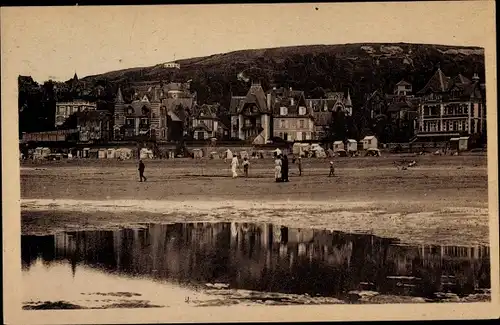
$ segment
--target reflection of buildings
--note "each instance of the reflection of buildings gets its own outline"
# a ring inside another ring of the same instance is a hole
[[[234,223],[193,223],[187,224],[152,225],[144,229],[128,229],[117,231],[94,231],[63,234],[45,238],[48,244],[23,245],[23,261],[29,265],[31,260],[36,259],[38,253],[27,251],[26,247],[42,247],[43,258],[68,259],[76,269],[78,263],[84,263],[92,266],[122,273],[146,276],[180,282],[191,282],[202,284],[209,282],[226,282],[233,288],[291,293],[303,293],[340,296],[350,290],[359,289],[362,283],[373,283],[373,289],[379,292],[426,295],[441,290],[446,286],[447,290],[473,290],[478,287],[489,287],[489,249],[482,247],[467,248],[426,246],[416,247],[395,245],[392,240],[369,235],[356,235],[318,230],[288,228],[264,224]]]

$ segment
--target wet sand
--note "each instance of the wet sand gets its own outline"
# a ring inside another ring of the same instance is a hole
[[[228,166],[223,161],[182,159],[145,162],[147,182],[139,183],[135,162],[110,160],[45,162],[38,164],[21,164],[22,232],[41,234],[64,230],[109,228],[143,222],[218,221],[270,222],[292,226],[322,228],[352,232],[371,233],[381,236],[398,238],[406,242],[436,244],[488,244],[487,179],[487,159],[485,155],[451,156],[409,156],[394,155],[382,157],[335,158],[336,177],[328,177],[328,159],[303,159],[304,175],[299,177],[296,165],[290,164],[290,183],[274,183],[272,160],[251,160],[250,177],[233,179]],[[399,170],[392,163],[403,161],[417,160],[417,167]]]

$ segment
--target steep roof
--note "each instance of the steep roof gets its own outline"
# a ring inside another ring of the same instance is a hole
[[[411,86],[411,84],[403,79],[404,80],[399,81],[396,85],[397,86]]]
[[[334,113],[326,111],[328,112],[314,112],[312,113],[314,120],[315,127],[316,126],[328,126],[332,120],[333,116],[333,114]]]
[[[122,94],[121,89],[119,86],[118,91],[116,97],[116,102],[119,103],[124,103],[123,95]]]
[[[252,84],[246,96],[245,102],[243,104],[241,108],[240,106],[240,111],[247,104],[255,104],[261,113],[265,113],[269,111],[269,108],[267,107],[266,98],[265,92],[260,84]]]
[[[349,90],[348,89],[348,94],[346,99],[345,101],[345,105],[348,107],[352,107],[352,103]]]
[[[247,96],[233,96],[231,97],[230,106],[230,114],[237,114],[240,109],[240,107],[244,101],[246,97]]]
[[[418,94],[424,94],[428,92],[428,91],[435,92],[446,92],[448,89],[450,81],[450,78],[445,75],[441,70],[439,67],[437,70],[431,78],[424,87],[423,89],[418,92]]]
[[[138,117],[143,115],[142,109],[146,107],[149,111],[151,107],[151,106],[149,102],[147,102],[139,100],[135,100],[135,101],[125,105],[125,109],[126,113],[127,111],[130,106],[133,110],[133,116]]]
[[[179,106],[181,106],[185,109],[187,109],[191,110],[193,107],[194,103],[194,99],[192,98],[168,98],[163,101],[163,102],[166,107],[167,111],[172,111],[176,112]]]
[[[210,105],[206,104],[204,104],[200,106],[196,105],[194,109],[195,110],[194,115],[196,118],[213,119],[218,119],[217,114],[218,111],[220,106],[219,104]]]
[[[460,74],[454,78],[454,81],[458,83],[465,84],[470,84],[472,83],[471,80],[470,80],[462,75],[463,74]]]

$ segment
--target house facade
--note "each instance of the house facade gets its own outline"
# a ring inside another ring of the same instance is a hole
[[[191,92],[189,84],[175,83],[164,84],[162,82],[144,83],[134,87],[135,93],[132,100],[126,102],[119,88],[115,102],[114,129],[114,136],[115,140],[122,140],[138,138],[166,141],[170,140],[175,141],[181,139],[188,131],[190,113],[196,103],[196,93]]]
[[[253,82],[246,96],[233,96],[231,99],[230,109],[231,121],[231,137],[252,142],[258,138],[262,140],[264,143],[270,140],[272,133],[272,121],[271,94],[266,95],[260,83]]]
[[[303,91],[296,91],[291,90],[283,92],[281,97],[271,94],[271,96],[275,98],[273,110],[273,136],[289,142],[307,140],[312,140],[315,138],[314,127],[314,119],[312,113],[312,109],[307,105]]]
[[[228,138],[229,134],[229,130],[222,122],[216,113],[220,110],[220,104],[211,105],[203,104],[203,105],[195,107],[194,113],[192,119],[192,125],[191,129],[193,137],[193,139],[202,140],[210,139],[211,138],[224,139]]]
[[[96,110],[94,111],[85,111],[77,113],[77,128],[80,142],[87,142],[91,143],[100,142],[106,142],[112,140],[113,130],[112,126],[113,122],[112,114],[106,110]]]
[[[417,137],[422,141],[428,140],[437,141],[446,141],[453,137],[462,136],[471,136],[475,138],[479,137],[486,129],[486,107],[484,85],[480,84],[478,75],[474,74],[471,81],[460,74],[453,78],[447,76],[438,68],[435,73],[428,82],[423,89],[418,92],[421,97],[421,101],[418,108],[418,122]]]
[[[326,136],[334,115],[334,113],[341,111],[347,116],[352,116],[352,104],[349,91],[347,97],[341,92],[333,92],[327,94],[327,98],[323,99],[306,99],[306,105],[311,111],[314,122],[314,139],[319,140]]]
[[[77,100],[69,102],[56,102],[55,126],[58,127],[62,126],[67,119],[73,114],[78,112],[91,111],[95,111],[97,108],[97,103],[80,100]]]

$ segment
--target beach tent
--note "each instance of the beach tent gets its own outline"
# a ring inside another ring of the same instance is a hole
[[[34,152],[33,157],[35,159],[44,159],[49,156],[51,152],[49,148],[41,147],[37,147]]]
[[[105,149],[99,149],[98,152],[98,157],[99,159],[103,159],[106,158],[107,154],[107,150]]]
[[[203,153],[202,149],[193,149],[193,158],[201,158],[203,157]]]
[[[469,149],[469,137],[465,136],[466,137],[460,137],[458,141],[458,146],[460,151],[465,151]]]
[[[282,151],[278,148],[273,151],[276,155],[281,155],[282,153]]]
[[[210,159],[219,159],[220,157],[219,158],[219,153],[214,151],[212,152],[210,152]]]
[[[82,158],[90,158],[90,150],[92,149],[88,148],[83,148],[82,152],[81,155],[82,153]]]
[[[352,139],[348,139],[347,142],[347,150],[349,153],[356,152],[358,148],[358,144],[356,140]]]
[[[108,159],[115,158],[116,153],[116,149],[112,148],[108,148],[107,151],[107,157]]]
[[[152,150],[146,148],[142,148],[140,151],[140,159],[151,159],[153,158],[153,154]]]
[[[451,138],[450,141],[450,146],[451,150],[459,150],[459,142],[460,138],[456,137],[457,138]]]
[[[227,149],[225,152],[225,159],[231,160],[233,157],[233,152],[232,154],[231,150]]]
[[[249,156],[248,153],[246,152],[248,151],[240,151],[240,158],[242,159],[247,158],[248,160]]]
[[[326,157],[326,153],[324,149],[319,145],[317,144],[311,146],[311,150],[316,158],[324,158]]]
[[[340,150],[344,150],[344,143],[341,141],[334,141],[333,146],[333,151],[336,152]]]
[[[336,152],[336,153],[338,157],[345,157],[347,156],[347,152],[343,149],[341,149]]]
[[[132,157],[132,150],[128,148],[120,148],[115,151],[115,157],[124,160],[133,158]]]
[[[266,142],[262,134],[258,134],[260,135],[256,136],[254,140],[253,141],[254,146],[256,144],[265,144]]]
[[[97,149],[90,149],[89,152],[89,158],[96,159],[98,159],[99,155],[98,156],[99,150]]]

